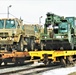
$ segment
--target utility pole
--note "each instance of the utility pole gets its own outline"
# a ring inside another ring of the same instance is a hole
[[[9,8],[13,6],[11,5],[10,4],[7,8],[7,18],[9,18]]]
[[[41,18],[44,16],[40,16],[39,19],[39,25],[41,25]]]

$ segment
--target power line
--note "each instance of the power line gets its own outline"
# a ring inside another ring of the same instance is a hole
[[[30,23],[32,22],[28,22],[23,20],[23,22]],[[16,18],[18,18],[12,14],[9,15],[11,15]],[[20,18],[21,18],[21,17],[20,16]]]
[[[10,13],[9,14],[15,18],[18,18],[16,16]],[[23,22],[33,24],[33,22],[28,22],[23,20]],[[0,13],[1,14],[8,14],[6,13]]]
[[[0,13],[1,14],[8,14],[6,13]]]
[[[33,22],[31,22],[23,21],[27,23],[33,24]],[[36,22],[36,24],[37,24],[37,23]]]
[[[10,13],[9,14],[11,15],[16,18],[17,18],[17,17]]]
[[[16,18],[17,18],[17,17],[10,13],[9,14],[11,15]],[[30,23],[31,25],[31,22],[28,22],[23,20],[23,22]],[[20,18],[21,18],[21,17],[20,16]]]

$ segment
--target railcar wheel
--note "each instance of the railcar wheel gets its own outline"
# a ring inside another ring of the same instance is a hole
[[[46,59],[42,62],[46,65],[54,65],[54,64],[51,59]]]
[[[47,64],[48,66],[49,62],[48,60],[44,60],[43,62],[46,66]]]
[[[2,63],[2,62],[1,60],[0,63],[0,67]]]
[[[8,62],[4,61],[4,65],[7,65],[7,63]]]
[[[24,64],[24,60],[19,60],[19,64]]]
[[[70,56],[68,57],[67,58],[67,64],[69,65],[73,65],[74,66],[73,58]]]
[[[18,65],[18,61],[17,61],[13,64]]]
[[[20,64],[19,63],[17,58],[13,59],[15,60],[14,64],[16,65]]]
[[[60,61],[62,67],[66,67],[66,63],[65,59],[62,58]]]
[[[44,58],[43,62],[46,66],[47,65],[49,64],[48,55],[47,54],[44,54],[43,57]]]

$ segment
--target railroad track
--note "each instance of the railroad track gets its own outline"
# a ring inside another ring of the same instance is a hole
[[[33,64],[33,61],[28,62],[30,61],[26,62],[22,64],[18,64],[10,63],[7,65],[0,65],[0,69],[10,68],[15,67],[27,65],[29,65]]]
[[[43,62],[42,64],[32,65],[27,66],[23,66],[19,67],[9,68],[5,70],[3,70],[3,73],[1,69],[0,72],[1,70],[0,75],[35,75],[42,72],[49,70],[56,69],[57,68],[61,68],[61,66],[57,65],[59,66],[44,66]]]

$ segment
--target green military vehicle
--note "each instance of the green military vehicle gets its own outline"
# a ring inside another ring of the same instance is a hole
[[[41,34],[40,40],[41,50],[68,50],[66,49],[72,50],[76,48],[76,33],[75,35],[76,31],[75,28],[76,28],[75,24],[75,20],[76,20],[74,17],[68,17],[64,18],[63,16],[59,16],[52,13],[47,13],[47,18],[45,20],[44,29],[44,33]],[[53,30],[52,28],[52,32],[51,30],[49,33],[47,28],[50,26],[52,26]]]

